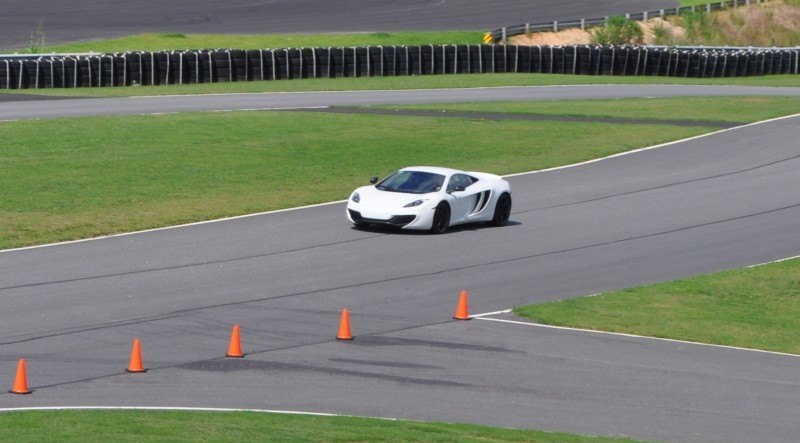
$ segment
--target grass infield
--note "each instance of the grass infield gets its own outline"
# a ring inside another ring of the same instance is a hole
[[[476,442],[542,442],[565,443],[592,442],[623,442],[631,440],[526,430],[517,430],[475,425],[438,423],[346,417],[332,417],[249,412],[132,411],[117,411],[89,410],[85,411],[40,411],[0,413],[0,424],[6,437],[16,442],[63,441],[95,442],[116,441],[146,442],[167,441],[237,441],[348,442],[355,441],[388,442],[404,441],[445,442],[459,441]]]
[[[671,126],[666,124],[581,123],[548,121],[526,121],[315,113],[311,112],[196,113],[121,117],[113,116],[0,123],[0,221],[0,249],[131,231],[343,199],[370,176],[386,174],[399,167],[415,164],[431,164],[506,174],[580,162],[628,150],[709,132],[716,128]],[[748,101],[748,110],[755,116],[800,112],[800,99],[789,100],[778,97]],[[569,114],[583,105],[597,115],[618,114],[619,99],[575,102],[553,102],[551,112]],[[728,97],[705,101],[707,119],[724,120],[742,104]],[[691,103],[673,99],[640,99],[640,107],[656,114],[676,108],[689,110]],[[494,104],[492,111],[536,109],[539,102]],[[631,117],[642,116],[635,101],[625,101]],[[564,134],[570,134],[569,143],[565,143]]]
[[[433,164],[505,174],[578,162],[649,145],[708,132],[714,128],[592,123],[505,121],[288,112],[240,112],[82,118],[0,123],[0,219],[0,249],[136,230],[343,199],[370,176],[386,174],[397,168],[413,164]],[[565,144],[563,134],[570,134],[570,142]]]
[[[741,347],[789,353],[800,355],[800,261],[796,259],[757,267],[722,272],[669,282],[605,293],[595,296],[516,308],[515,312],[519,315],[544,324],[556,325]]]

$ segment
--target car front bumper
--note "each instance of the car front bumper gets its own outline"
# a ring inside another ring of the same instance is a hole
[[[413,211],[393,211],[393,213],[381,213],[381,211],[368,211],[356,204],[349,204],[346,211],[347,219],[354,224],[371,224],[395,227],[400,229],[419,230],[426,230],[432,227],[433,209],[425,207],[421,208],[413,208]]]
[[[394,215],[387,219],[364,218],[359,211],[349,209],[348,214],[350,221],[357,224],[364,223],[386,225],[398,227],[403,227],[413,222],[418,217],[415,215]]]

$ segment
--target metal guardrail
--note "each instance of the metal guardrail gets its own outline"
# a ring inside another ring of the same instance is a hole
[[[550,73],[592,75],[668,76],[685,77],[725,77],[800,73],[800,48],[688,48],[633,46],[422,45],[418,46],[385,46],[241,50],[231,49],[93,54],[82,56],[48,55],[34,59],[0,58],[0,89],[71,88],[185,84],[313,78],[321,78],[499,73]]]
[[[535,32],[556,32],[566,29],[579,29],[584,30],[594,27],[606,26],[610,16],[599,18],[585,18],[562,21],[555,21],[543,23],[529,23],[496,29],[485,34],[484,43],[491,43],[498,42],[507,43],[509,37],[523,34],[530,35]],[[766,0],[723,0],[718,2],[712,2],[702,5],[680,7],[624,14],[626,18],[638,21],[645,21],[655,17],[678,16],[687,12],[709,12],[730,8],[736,8],[753,4],[759,4]]]

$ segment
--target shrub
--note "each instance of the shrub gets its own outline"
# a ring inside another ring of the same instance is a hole
[[[616,16],[609,19],[606,27],[596,29],[592,34],[591,39],[593,44],[610,45],[633,44],[641,43],[644,36],[642,29],[637,22],[626,18],[623,16]]]
[[[653,44],[660,45],[670,45],[674,43],[673,36],[669,29],[664,26],[663,22],[659,22],[654,25],[652,29],[653,33]]]
[[[710,43],[714,35],[717,24],[715,20],[702,12],[685,12],[681,17],[686,32],[686,36],[690,44],[706,44]]]
[[[42,52],[45,45],[45,34],[42,21],[40,21],[35,30],[30,31],[30,37],[29,44],[26,49],[28,53],[35,54]]]

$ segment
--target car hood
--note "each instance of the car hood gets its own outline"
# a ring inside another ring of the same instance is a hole
[[[359,187],[355,192],[359,192],[360,198],[360,205],[369,208],[382,209],[401,208],[405,205],[419,199],[429,199],[437,193],[417,194],[383,191],[378,189],[373,186]]]

